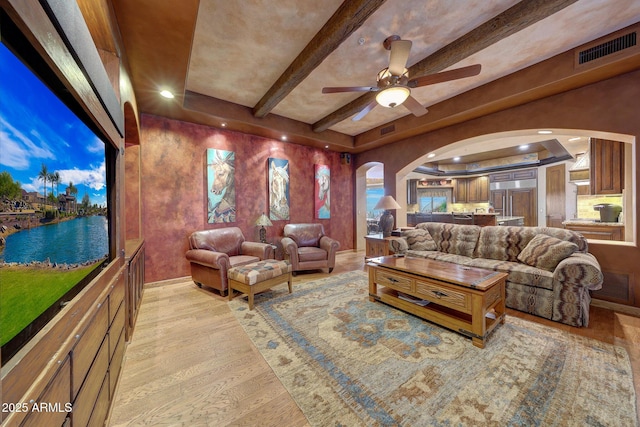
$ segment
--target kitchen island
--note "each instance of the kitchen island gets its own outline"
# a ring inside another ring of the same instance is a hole
[[[473,216],[473,221],[475,225],[484,226],[506,225],[520,226],[524,224],[524,216],[501,216],[497,213],[486,213],[467,213]],[[407,226],[413,226],[425,222],[432,222],[453,223],[453,213],[449,212],[447,213],[443,212],[425,213],[416,212],[416,213],[407,213]]]
[[[601,222],[597,220],[589,219],[574,219],[570,220],[567,220],[562,223],[565,229],[576,231],[580,233],[588,239],[623,241],[625,240],[624,224],[619,222]]]

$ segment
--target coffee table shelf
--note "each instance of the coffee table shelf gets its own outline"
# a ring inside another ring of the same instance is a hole
[[[505,282],[507,274],[482,269],[466,267],[451,263],[419,258],[380,257],[372,259],[368,264],[369,270],[369,299],[387,304],[472,338],[473,345],[484,349],[486,338],[495,327],[504,322],[505,316]],[[398,292],[428,301],[428,305],[424,306],[399,298]]]

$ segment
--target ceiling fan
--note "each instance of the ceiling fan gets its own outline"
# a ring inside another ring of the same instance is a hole
[[[398,35],[393,35],[384,40],[383,45],[390,53],[389,66],[380,71],[377,76],[377,86],[327,87],[322,88],[322,93],[359,92],[378,92],[375,99],[351,119],[358,122],[378,104],[390,108],[403,105],[416,116],[421,116],[429,112],[411,94],[411,88],[419,87],[477,75],[481,72],[481,64],[464,67],[438,73],[426,75],[410,79],[406,67],[412,42],[408,40],[402,40]]]

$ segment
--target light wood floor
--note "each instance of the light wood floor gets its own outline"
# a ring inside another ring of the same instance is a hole
[[[128,346],[108,425],[113,426],[261,426],[296,427],[309,425],[304,416],[245,333],[227,306],[227,300],[214,291],[199,288],[190,280],[183,279],[149,285],[145,289],[132,340]],[[507,314],[625,347],[631,356],[636,393],[640,399],[640,318],[608,309],[592,306],[589,328],[574,328],[509,309]],[[365,269],[363,252],[343,252],[338,255],[337,264],[332,274]],[[295,285],[327,275],[322,273],[297,274],[294,280],[294,293]]]

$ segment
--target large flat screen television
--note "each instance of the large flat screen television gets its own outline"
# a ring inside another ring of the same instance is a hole
[[[0,81],[0,214],[0,339],[2,364],[6,363],[70,302],[114,257],[111,241],[111,182],[113,182],[116,151],[57,77],[6,16],[2,14],[0,57],[2,76]]]

